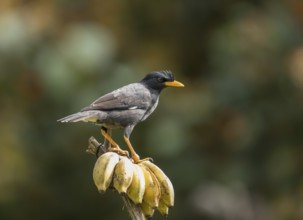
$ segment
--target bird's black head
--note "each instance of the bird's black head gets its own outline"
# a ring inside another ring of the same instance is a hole
[[[160,92],[163,88],[168,87],[183,87],[185,86],[181,83],[175,80],[174,81],[174,77],[171,71],[163,70],[165,71],[158,71],[152,72],[146,75],[141,82],[141,83],[145,84],[148,87],[152,89],[156,90]]]

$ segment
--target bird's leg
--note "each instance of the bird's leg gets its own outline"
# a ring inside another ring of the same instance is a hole
[[[103,145],[106,149],[110,149],[111,148],[111,144],[105,137]],[[107,128],[103,128],[106,132],[108,136],[110,136],[111,138],[112,134],[112,130]]]
[[[132,145],[129,139],[131,133],[135,125],[130,125],[126,127],[125,126],[124,135],[124,139],[129,149],[131,154],[131,158],[133,159],[134,163],[138,163],[142,161],[148,160],[152,161],[152,158],[147,158],[140,160],[140,158],[138,154],[137,154],[132,146]]]
[[[103,153],[109,151],[110,151],[111,145],[109,141],[105,138],[104,137],[104,141],[103,144],[100,144],[98,150],[97,148],[96,154],[97,158]],[[106,133],[110,136],[111,136],[112,130],[104,127],[101,128],[105,131],[106,131]],[[102,152],[100,152],[100,147],[102,150]]]
[[[140,163],[140,162],[148,160],[149,161],[153,161],[153,159],[149,157],[148,158],[140,159],[139,155],[137,154],[132,146],[132,145],[129,139],[126,135],[124,135],[124,139],[129,149],[131,154],[131,158],[133,159],[134,163]]]
[[[122,150],[118,145],[107,132],[106,129],[102,127],[101,129],[101,133],[105,139],[109,142],[110,146],[110,147],[106,149],[109,151],[113,151],[117,153],[125,156],[129,156],[129,155],[128,151]]]
[[[135,163],[138,163],[140,160],[140,158],[138,154],[137,154],[132,146],[132,144],[130,142],[129,138],[125,135],[124,134],[124,139],[130,151],[132,159],[133,159]]]

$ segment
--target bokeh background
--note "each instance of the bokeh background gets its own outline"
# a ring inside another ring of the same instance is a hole
[[[98,127],[88,124],[59,124],[56,120],[81,109],[103,94],[128,83],[141,80],[146,73],[154,70],[169,69],[173,71],[177,79],[187,86],[182,89],[166,89],[162,94],[159,106],[151,117],[134,129],[131,139],[141,157],[151,157],[163,169],[173,182],[176,193],[175,208],[170,211],[169,219],[218,220],[291,220],[303,219],[303,108],[302,104],[303,80],[303,2],[299,0],[248,0],[244,1],[236,0],[114,1],[58,0],[1,0],[0,7],[0,220],[35,219],[129,219],[120,196],[110,191],[101,196],[92,182],[92,174],[95,158],[85,153],[88,138],[93,135],[102,141]],[[117,130],[115,137],[123,148],[122,132]],[[164,219],[156,214],[154,219]]]

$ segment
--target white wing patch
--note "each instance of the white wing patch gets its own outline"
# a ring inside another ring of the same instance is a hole
[[[133,106],[129,108],[129,110],[133,110],[138,108],[138,106]]]
[[[129,110],[133,110],[138,108],[138,106],[133,106],[128,108]]]

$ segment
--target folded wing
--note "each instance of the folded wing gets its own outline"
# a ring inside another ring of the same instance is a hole
[[[116,90],[101,97],[96,100],[90,105],[82,109],[81,111],[97,110],[106,111],[118,110],[141,109],[147,109],[150,105],[150,93],[146,87],[139,83],[134,83],[129,85],[128,85]]]

